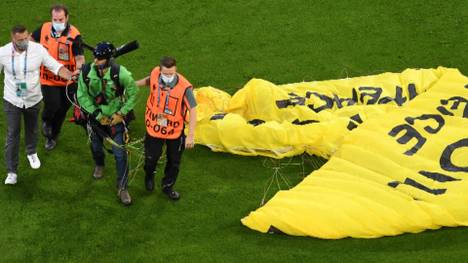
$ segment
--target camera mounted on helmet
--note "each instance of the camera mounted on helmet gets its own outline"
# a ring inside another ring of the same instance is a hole
[[[97,44],[96,47],[92,47],[84,42],[82,42],[83,47],[93,52],[93,55],[96,61],[95,63],[98,70],[103,71],[107,68],[110,67],[114,59],[120,56],[135,50],[139,48],[139,43],[135,40],[122,45],[116,48],[113,44],[107,41],[103,41]]]
[[[93,51],[93,54],[94,58],[99,59],[97,60],[110,59],[114,54],[116,49],[112,43],[105,41],[97,44]]]

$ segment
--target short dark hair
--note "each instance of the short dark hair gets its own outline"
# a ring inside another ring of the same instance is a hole
[[[13,34],[19,33],[23,33],[28,30],[27,29],[24,25],[16,25],[12,27],[11,32]]]
[[[175,66],[176,66],[176,59],[172,57],[166,56],[165,56],[161,58],[160,63],[160,67],[171,68]]]
[[[50,11],[51,15],[53,11],[64,11],[66,17],[67,15],[68,17],[69,12],[67,7],[63,4],[57,4],[53,5],[50,9]]]

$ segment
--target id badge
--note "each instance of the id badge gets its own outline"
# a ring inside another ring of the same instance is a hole
[[[70,60],[69,53],[69,45],[67,44],[59,43],[58,48],[58,59],[64,61],[68,61]]]
[[[27,89],[27,85],[26,82],[16,82],[16,94],[18,97],[22,97],[26,96]]]
[[[162,114],[158,114],[157,117],[157,124],[162,127],[167,127],[167,118],[164,118],[166,117]]]

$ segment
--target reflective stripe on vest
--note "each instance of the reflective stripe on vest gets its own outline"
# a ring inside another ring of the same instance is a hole
[[[67,36],[61,36],[57,38],[52,37],[52,22],[48,22],[44,23],[41,29],[41,34],[40,43],[47,49],[49,54],[60,63],[72,72],[76,70],[76,63],[75,58],[72,51],[72,46],[75,39],[80,33],[74,26],[70,25]],[[43,66],[41,66],[40,78],[41,85],[56,86],[65,86],[68,81],[53,74],[53,73]]]
[[[150,78],[150,93],[147,102],[145,117],[145,124],[148,134],[153,137],[164,139],[176,139],[182,134],[184,127],[184,122],[187,109],[184,104],[184,97],[186,89],[193,87],[182,75],[177,73],[178,79],[178,84],[169,91],[164,91],[160,86],[159,80],[160,76],[160,70],[157,66],[152,72]],[[157,120],[158,115],[162,115],[168,121],[166,126],[159,125]]]

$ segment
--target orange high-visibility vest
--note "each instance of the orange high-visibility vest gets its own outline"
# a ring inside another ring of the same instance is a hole
[[[81,33],[74,26],[70,25],[68,33],[66,36],[60,36],[59,38],[55,38],[51,36],[52,26],[52,22],[47,22],[43,24],[41,30],[41,34],[40,43],[47,49],[49,54],[59,62],[72,72],[76,70],[76,64],[75,57],[72,51],[72,45],[75,38]],[[41,67],[40,78],[41,85],[56,86],[65,86],[68,81],[54,74],[42,65]]]
[[[184,102],[185,90],[193,87],[182,75],[177,73],[178,79],[176,86],[169,90],[165,90],[161,87],[159,82],[160,74],[160,68],[156,67],[152,72],[150,78],[150,93],[147,102],[145,117],[145,123],[148,134],[153,137],[164,139],[176,139],[182,134],[184,127],[184,123],[187,110],[187,107]],[[163,117],[166,121],[163,123],[158,123],[158,116]]]

